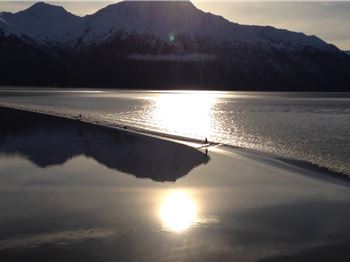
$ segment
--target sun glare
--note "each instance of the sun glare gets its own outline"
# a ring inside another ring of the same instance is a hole
[[[160,216],[162,224],[162,229],[165,230],[175,232],[182,232],[191,227],[196,220],[197,212],[197,205],[189,194],[185,192],[181,191],[176,191],[167,195],[164,199],[161,205],[160,210]]]
[[[171,132],[176,133],[186,134],[193,137],[197,136],[206,137],[210,134],[212,122],[212,108],[216,101],[213,96],[202,94],[173,94],[169,95],[165,94],[166,95],[160,95],[155,98],[155,110],[152,117],[158,126],[162,127]]]

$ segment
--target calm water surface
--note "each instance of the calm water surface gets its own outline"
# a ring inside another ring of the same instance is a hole
[[[209,155],[185,145],[87,124],[78,121],[7,109],[0,109],[0,261],[207,261],[345,261],[349,257],[350,229],[350,198],[349,183],[341,182],[310,173],[306,170],[293,170],[283,165],[278,167],[225,151],[210,149]]]
[[[350,95],[335,93],[283,93],[231,92],[180,92],[116,91],[92,90],[86,91],[72,90],[60,91],[56,90],[44,91],[10,89],[0,91],[0,104],[76,117],[80,112],[85,120],[112,125],[126,125],[146,130],[199,139],[207,138],[211,141],[274,153],[310,162],[340,172],[350,174]]]

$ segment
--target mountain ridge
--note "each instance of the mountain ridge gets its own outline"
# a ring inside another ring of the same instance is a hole
[[[345,90],[350,82],[347,68],[350,64],[349,57],[336,47],[316,37],[269,26],[253,26],[234,23],[222,17],[201,11],[189,1],[170,2],[166,1],[124,1],[104,7],[94,14],[81,17],[70,13],[61,7],[39,2],[25,10],[15,13],[0,13],[0,47],[3,55],[2,60],[12,66],[12,70],[0,66],[7,74],[6,80],[0,80],[0,84],[16,85],[20,83],[36,85],[43,82],[47,85],[105,86],[116,87],[124,86],[138,88],[142,86],[156,88],[173,85],[180,86],[212,86],[210,88],[260,90],[287,90],[292,85],[300,85],[299,89],[323,90],[325,85],[335,85],[335,89]],[[33,49],[33,54],[26,52],[19,57],[11,44],[20,45],[26,50]],[[30,80],[22,81],[16,80],[16,73],[27,74]],[[45,81],[38,80],[41,69],[48,77]],[[42,68],[42,64],[49,64],[55,71],[47,72],[47,68]],[[20,63],[25,63],[31,73],[23,72],[24,68]],[[51,62],[30,59],[34,56]]]
[[[294,32],[283,29],[279,29],[269,26],[264,26],[242,25],[232,22],[222,17],[201,11],[197,8],[189,1],[123,1],[118,3],[109,5],[99,10],[93,14],[81,17],[70,13],[60,6],[39,2],[24,10],[13,14],[8,12],[0,13],[0,18],[4,20],[10,25],[29,37],[38,38],[42,40],[58,42],[71,42],[80,40],[83,38],[89,38],[89,34],[93,28],[99,26],[97,35],[120,30],[130,33],[136,33],[141,34],[152,33],[163,38],[167,37],[169,33],[180,34],[185,33],[194,36],[206,36],[218,38],[221,40],[251,42],[261,41],[262,43],[270,44],[274,41],[283,39],[287,42],[297,41],[301,45],[308,45],[320,48],[330,48],[330,45],[317,37],[312,35],[308,36],[302,33]],[[58,39],[61,34],[69,36],[62,39]],[[220,30],[216,30],[219,23]],[[133,26],[129,26],[129,24],[137,24]],[[266,43],[268,38],[270,43]]]

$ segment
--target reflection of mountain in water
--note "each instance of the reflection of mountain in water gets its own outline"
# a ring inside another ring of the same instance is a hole
[[[74,156],[83,155],[93,158],[100,163],[110,168],[134,175],[140,178],[150,178],[156,181],[173,181],[185,175],[192,169],[200,164],[208,162],[209,158],[199,151],[188,146],[158,139],[152,137],[130,134],[121,131],[61,118],[10,109],[0,109],[0,154],[18,154],[28,159],[40,167],[44,168],[49,166],[62,164]]]

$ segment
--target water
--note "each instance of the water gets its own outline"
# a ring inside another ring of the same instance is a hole
[[[137,261],[339,261],[347,261],[350,255],[350,200],[349,181],[318,175],[305,169],[294,169],[281,164],[277,167],[240,154],[233,153],[216,148],[210,149],[209,155],[186,145],[88,124],[78,121],[9,109],[0,109],[0,207],[2,211],[0,215],[0,262],[19,261]]]
[[[74,117],[81,113],[85,120],[111,125],[125,125],[151,131],[204,140],[206,136],[210,141],[274,153],[284,156],[306,161],[339,172],[350,174],[350,94],[332,93],[273,93],[243,92],[210,92],[192,91],[182,92],[178,91],[166,92],[138,91],[86,90],[30,90],[10,89],[0,91],[0,104]]]

